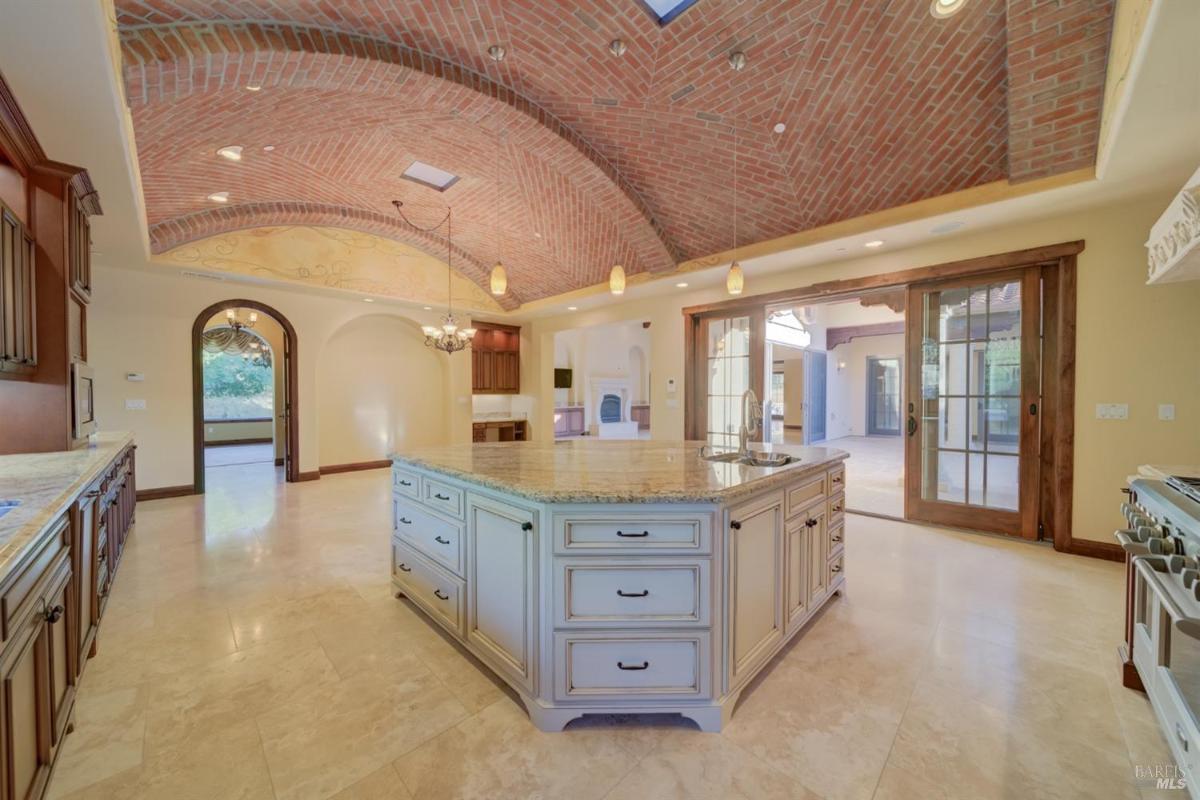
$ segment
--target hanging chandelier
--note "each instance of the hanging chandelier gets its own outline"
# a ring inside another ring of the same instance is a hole
[[[240,321],[237,314],[237,310],[231,308],[226,311],[226,320],[229,327],[236,331],[240,331],[244,329],[252,329],[258,321],[258,313],[255,311],[250,311],[248,317],[248,321],[244,322]]]
[[[476,330],[470,327],[460,327],[453,313],[452,304],[452,248],[451,209],[447,208],[446,215],[432,227],[424,228],[416,225],[404,215],[402,201],[394,200],[392,202],[402,220],[411,227],[421,232],[428,233],[433,232],[445,224],[446,228],[447,258],[447,282],[448,286],[447,305],[447,312],[440,327],[426,325],[422,327],[426,345],[449,354],[460,351],[471,346]]]

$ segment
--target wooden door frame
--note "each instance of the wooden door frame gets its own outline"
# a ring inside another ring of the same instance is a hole
[[[193,494],[204,494],[205,487],[203,388],[202,336],[207,323],[213,316],[229,309],[244,308],[255,310],[270,316],[284,330],[284,352],[281,360],[278,353],[274,354],[275,363],[284,363],[286,372],[284,391],[285,415],[285,432],[287,452],[285,475],[287,482],[306,480],[308,476],[301,474],[299,466],[298,382],[298,345],[296,332],[290,321],[279,311],[261,302],[245,299],[229,299],[211,305],[200,312],[193,325],[191,338],[193,442]]]
[[[1035,265],[1040,266],[1043,285],[1043,375],[1041,443],[1040,520],[1044,540],[1051,540],[1058,551],[1123,561],[1123,551],[1115,544],[1075,539],[1072,534],[1074,469],[1075,351],[1077,287],[1077,255],[1085,249],[1085,241],[1079,240],[861,277],[821,282],[811,285],[684,308],[685,377],[684,382],[685,437],[700,439],[696,413],[702,350],[698,333],[700,320],[708,317],[747,314],[755,310],[764,314],[767,306],[830,301],[879,289],[900,288],[910,284],[956,276],[979,275]]]

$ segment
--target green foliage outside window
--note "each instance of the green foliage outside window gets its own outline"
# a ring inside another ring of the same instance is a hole
[[[204,402],[205,419],[253,419],[273,416],[273,371],[271,367],[254,363],[242,358],[240,354],[233,354],[221,352],[214,353],[205,351],[202,355]]]

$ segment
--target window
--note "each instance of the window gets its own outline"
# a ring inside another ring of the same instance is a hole
[[[784,414],[785,402],[785,387],[784,372],[780,371],[774,371],[772,375],[770,399],[771,407],[771,414],[773,418],[782,418]]]
[[[642,4],[655,19],[660,26],[664,26],[676,18],[694,4],[698,0],[641,0]]]
[[[807,348],[811,343],[811,334],[806,327],[795,315],[793,310],[772,313],[768,318],[766,326],[766,338],[768,342],[798,348]]]
[[[248,359],[237,353],[204,351],[202,355],[204,420],[244,420],[273,418],[273,368],[259,359]]]
[[[402,174],[403,178],[407,179],[434,189],[438,191],[445,191],[460,178],[456,175],[420,161],[414,161]]]

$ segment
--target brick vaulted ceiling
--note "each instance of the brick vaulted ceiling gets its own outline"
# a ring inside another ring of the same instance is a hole
[[[928,0],[700,0],[663,28],[633,0],[115,0],[153,249],[158,253],[196,239],[248,227],[285,224],[336,225],[388,235],[444,257],[445,244],[400,223],[389,202],[400,198],[418,223],[434,222],[448,203],[454,210],[454,266],[482,285],[497,257],[510,268],[508,307],[602,282],[615,262],[632,273],[671,271],[678,262],[727,250],[733,245],[732,149],[735,114],[739,171],[738,244],[756,242],[1005,178],[1017,182],[1094,165],[1113,0],[969,0],[963,12],[942,21],[931,17]],[[462,176],[444,194],[399,178],[414,159]],[[741,74],[729,70],[727,54],[742,49],[751,61]],[[240,164],[215,157],[217,147],[243,145]],[[508,50],[500,63],[486,55],[492,43]],[[217,190],[231,193],[227,206],[205,199]],[[622,57],[607,50],[614,37],[628,45]]]

